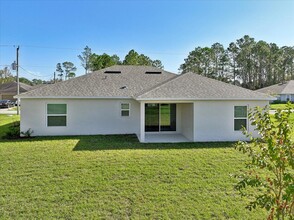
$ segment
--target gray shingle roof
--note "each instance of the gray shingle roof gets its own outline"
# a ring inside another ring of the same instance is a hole
[[[216,80],[205,77],[194,73],[185,73],[172,80],[161,85],[137,97],[138,100],[151,99],[173,99],[177,100],[182,99],[198,99],[202,100],[209,99],[207,100],[220,99],[230,99],[234,100],[239,99],[244,99],[261,100],[272,99],[274,98],[265,94],[246,89],[226,83]]]
[[[267,95],[211,79],[193,73],[189,73],[178,75],[153,67],[145,66],[129,66],[117,65],[69,80],[41,87],[20,95],[19,98],[28,97],[32,98],[37,97],[50,98],[54,97],[71,98],[77,97],[110,98],[122,98],[149,99],[222,99],[239,99],[266,100],[274,98]],[[161,71],[161,74],[145,74],[146,71]],[[121,74],[115,74],[105,73],[105,71],[121,71]]]
[[[259,92],[272,95],[285,94],[294,94],[294,80],[291,80],[285,83],[281,83],[266,87],[257,90],[255,91]]]
[[[40,88],[37,88],[29,92],[23,94],[18,97],[24,97],[107,97],[134,97],[137,93],[141,93],[142,91],[146,91],[151,88],[177,76],[177,75],[154,67],[146,66],[129,66],[118,65],[110,67],[85,75],[65,81],[54,84],[47,85]],[[145,74],[146,71],[162,71],[162,74]],[[103,73],[106,71],[121,71],[120,74]]]
[[[0,85],[0,93],[7,94],[16,94],[17,92],[17,82],[13,82],[15,81],[6,83]],[[26,92],[32,89],[33,87],[24,83],[19,82],[21,83],[19,83],[20,87],[20,91],[21,93]]]

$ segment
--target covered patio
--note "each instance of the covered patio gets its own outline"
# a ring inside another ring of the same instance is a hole
[[[139,138],[140,142],[153,143],[169,143],[190,142],[194,141],[194,114],[193,116],[194,108],[194,102],[181,102],[153,101],[143,102],[143,100],[140,104],[140,133]]]

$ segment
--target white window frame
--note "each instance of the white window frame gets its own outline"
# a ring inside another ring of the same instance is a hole
[[[46,107],[45,105],[46,111],[46,126],[49,127],[67,127],[68,125],[68,118],[67,114],[68,110],[68,106],[67,103],[46,103]],[[51,116],[65,116],[66,118],[66,125],[64,126],[49,126],[48,123],[48,117],[50,117]],[[55,105],[58,104],[56,105],[61,104],[65,104],[66,106],[66,114],[48,114],[48,105],[50,105],[51,104]]]
[[[120,116],[123,117],[130,117],[131,104],[128,102],[121,102],[120,105]],[[123,109],[122,106],[123,105],[124,105],[127,104],[128,105],[128,109]],[[128,115],[124,115],[126,116],[122,115],[122,113],[124,111],[128,111]]]
[[[247,105],[235,105],[234,108],[233,115],[234,113],[233,128],[235,132],[239,132],[241,131],[242,133],[242,130],[235,130],[235,120],[238,119],[245,119],[246,121],[246,128],[247,132],[249,128],[248,121],[248,110],[249,106]],[[246,117],[235,117],[235,107],[246,107]]]

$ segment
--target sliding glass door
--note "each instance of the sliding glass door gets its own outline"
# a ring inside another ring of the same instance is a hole
[[[159,104],[152,103],[148,104],[145,104],[145,131],[148,132],[170,131],[176,131],[176,104]]]
[[[145,104],[145,131],[154,132],[159,131],[159,104]]]
[[[160,104],[160,131],[176,131],[176,104]]]

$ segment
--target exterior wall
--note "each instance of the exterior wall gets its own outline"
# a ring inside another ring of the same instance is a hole
[[[183,104],[176,104],[180,106],[181,110],[181,120],[180,124],[181,128],[181,133],[189,140],[193,141],[194,139],[194,135],[193,118],[193,103],[187,103]]]
[[[294,94],[281,94],[280,97],[281,97],[280,100],[283,101],[292,101],[293,103],[294,99]]]
[[[287,99],[285,94],[281,94],[280,97],[281,102],[282,101],[286,101]]]
[[[127,134],[136,133],[140,138],[140,103],[132,99],[124,100],[80,99],[21,99],[22,106],[21,113],[21,131],[25,131],[30,128],[34,131],[33,136],[80,135],[109,134]],[[190,140],[199,142],[204,141],[229,141],[246,140],[241,131],[234,131],[234,106],[242,106],[246,105],[250,108],[256,106],[264,106],[268,104],[268,101],[196,101],[192,103],[177,103],[177,129],[176,133],[180,133]],[[46,105],[50,103],[62,103],[67,104],[67,127],[47,127]],[[130,103],[130,117],[121,117],[120,103]],[[249,131],[257,135],[252,126],[249,126]]]
[[[194,141],[200,142],[213,141],[229,141],[246,140],[246,138],[241,131],[234,131],[234,106],[244,106],[246,105],[250,108],[257,106],[263,107],[268,104],[268,101],[198,101],[194,103]],[[255,136],[258,134],[254,131],[254,127],[251,126],[249,120],[247,121],[249,132],[252,132]]]
[[[25,131],[30,128],[34,131],[33,136],[72,135],[83,135],[106,134],[129,134],[133,133],[138,134],[140,133],[140,103],[134,100],[124,100],[80,99],[21,99],[21,131]],[[46,107],[48,103],[58,103],[67,104],[67,127],[47,127],[47,122]],[[130,117],[122,117],[120,103],[130,103]]]

